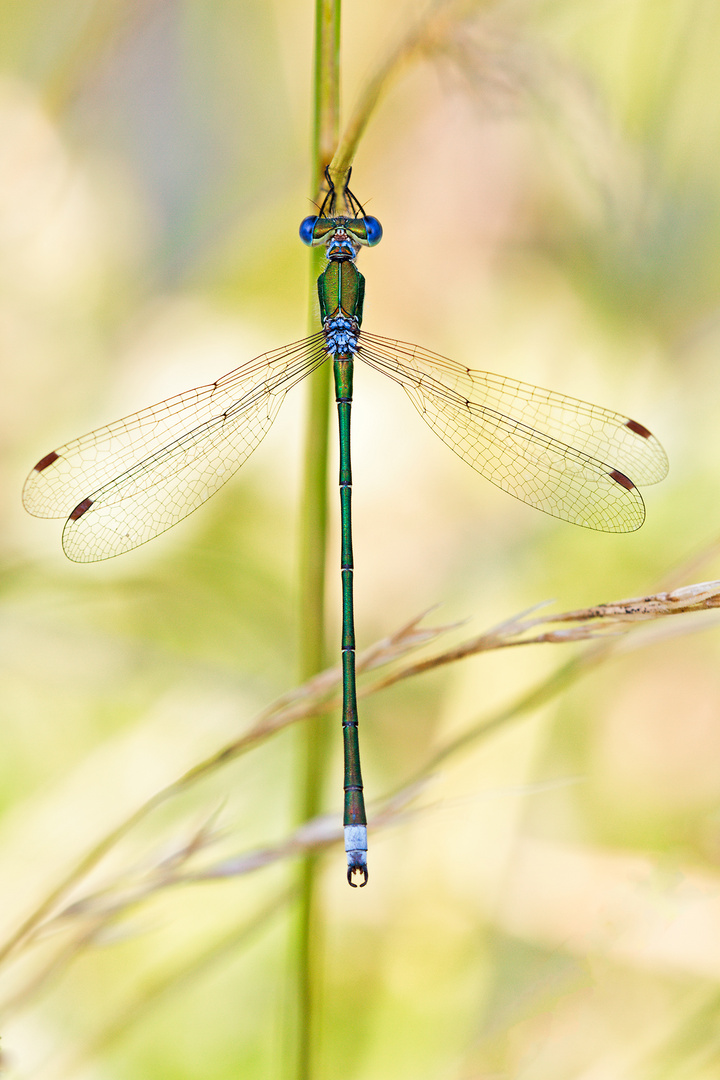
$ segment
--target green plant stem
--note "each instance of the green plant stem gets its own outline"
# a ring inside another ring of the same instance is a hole
[[[305,680],[323,669],[327,659],[325,636],[325,571],[327,548],[327,502],[329,413],[330,395],[329,365],[324,365],[312,378],[308,391],[305,441],[303,497],[300,534],[300,555],[299,676]],[[299,867],[297,925],[291,962],[296,971],[293,1012],[296,1018],[295,1065],[289,1075],[305,1080],[311,1076],[311,1051],[315,1041],[318,970],[321,963],[320,947],[322,922],[317,887],[317,856],[310,854],[302,859]],[[312,819],[320,812],[332,732],[330,714],[321,714],[298,730],[298,791],[296,816],[299,823]],[[312,259],[313,270],[320,260]],[[311,277],[314,283],[320,269]]]
[[[353,161],[360,141],[371,116],[391,83],[400,73],[405,66],[421,54],[442,47],[465,7],[472,6],[466,2],[458,3],[453,0],[439,0],[428,9],[424,10],[399,41],[392,47],[378,64],[364,86],[336,147],[330,166],[330,172],[337,188],[341,186]]]
[[[299,572],[300,579],[299,654],[301,681],[322,670],[326,661],[325,620],[325,574],[327,547],[328,450],[330,402],[330,367],[326,364],[314,375],[309,383],[304,454],[304,478],[301,514]],[[292,1068],[285,1071],[299,1080],[309,1080],[313,1070],[313,1055],[318,1039],[317,1021],[322,962],[322,920],[318,883],[318,856],[308,855],[300,863],[297,922],[293,956],[295,1036]],[[327,167],[337,144],[339,124],[339,74],[340,0],[316,0],[313,143],[312,148],[312,174],[313,194],[317,199]],[[299,766],[298,821],[303,822],[319,814],[330,752],[330,717],[323,715],[300,731]],[[323,249],[311,249],[311,263],[309,332],[319,329],[315,285],[325,259]]]

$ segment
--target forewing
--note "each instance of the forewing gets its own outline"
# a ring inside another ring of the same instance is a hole
[[[600,531],[627,532],[640,528],[645,516],[644,503],[635,485],[660,481],[667,472],[667,460],[661,445],[643,425],[612,411],[527,384],[493,374],[470,370],[414,345],[361,333],[358,356],[401,384],[426,422],[459,456],[496,485],[521,500],[553,516]]]
[[[190,390],[74,440],[43,458],[29,476],[22,495],[27,509],[37,516],[69,516],[62,537],[67,557],[80,562],[98,561],[133,549],[179,522],[219,489],[242,464],[266,434],[288,389],[325,360],[322,335],[317,335],[259,357],[209,385]]]

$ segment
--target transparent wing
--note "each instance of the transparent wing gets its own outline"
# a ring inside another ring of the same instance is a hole
[[[401,384],[428,425],[465,461],[506,492],[552,516],[601,531],[628,532],[639,528],[645,517],[644,502],[635,485],[656,483],[666,475],[668,466],[663,448],[645,427],[621,414],[502,376],[471,370],[417,346],[361,332],[358,357]]]
[[[208,385],[187,391],[74,440],[45,456],[35,467],[24,484],[23,499],[26,510],[38,517],[68,517],[63,534],[63,548],[72,561],[89,562],[109,558],[141,545],[179,522],[219,489],[244,462],[265,436],[288,390],[326,360],[322,333],[258,357]]]

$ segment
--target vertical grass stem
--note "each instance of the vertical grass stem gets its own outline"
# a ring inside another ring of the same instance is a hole
[[[325,575],[327,548],[328,451],[330,404],[330,367],[327,363],[309,381],[304,449],[304,471],[300,526],[299,559],[299,675],[303,681],[324,668],[327,658],[325,622]],[[318,1039],[319,990],[321,985],[323,922],[318,889],[318,856],[307,856],[299,868],[299,897],[292,963],[294,971],[295,1018],[291,1068],[284,1071],[300,1080],[310,1080]],[[316,0],[312,169],[312,192],[316,199],[321,191],[325,170],[336,148],[339,128],[339,80],[340,0]],[[301,822],[319,813],[330,751],[331,718],[323,716],[304,726],[299,736],[297,816]],[[319,329],[315,284],[324,264],[324,249],[311,249],[309,327],[311,333]]]

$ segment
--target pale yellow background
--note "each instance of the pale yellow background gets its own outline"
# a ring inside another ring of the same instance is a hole
[[[102,566],[72,566],[61,553],[60,523],[31,520],[19,504],[23,477],[35,461],[63,441],[305,335],[309,260],[296,234],[308,202],[312,10],[309,1],[69,2],[0,3],[0,583],[0,919],[9,933],[96,839],[165,783],[246,728],[259,709],[296,683],[296,536],[304,389],[289,397],[272,432],[239,476],[192,518],[148,547]],[[657,432],[671,459],[670,478],[647,493],[647,524],[634,536],[603,536],[553,521],[503,495],[444,448],[392,382],[363,369],[355,376],[354,449],[357,640],[362,648],[436,603],[430,622],[469,620],[458,641],[547,599],[560,611],[720,576],[720,317],[719,7],[708,0],[529,0],[470,7],[435,54],[406,68],[379,107],[356,158],[352,188],[386,229],[382,245],[362,254],[367,329],[626,412]],[[720,955],[720,637],[706,614],[644,636],[555,701],[449,762],[424,793],[424,812],[372,840],[368,889],[348,890],[338,848],[324,856],[328,948],[318,1075],[325,1080],[620,1080],[717,1077]],[[68,945],[83,928],[77,914],[0,978],[0,1006],[29,988],[29,997],[0,1024],[11,1077],[264,1078],[277,1075],[286,1005],[287,913],[182,982],[174,978],[291,881],[289,862],[244,878],[161,893],[133,909],[91,949]],[[444,740],[515,700],[584,647],[543,645],[486,655],[396,688],[367,702],[360,722],[365,780],[370,800],[409,779]],[[292,827],[293,734],[286,733],[156,814],[101,865],[87,888],[105,888],[157,861],[218,810],[218,856],[280,841]],[[421,5],[346,0],[343,99],[346,107]],[[66,946],[72,961],[36,994],[31,981]],[[126,1015],[125,1032],[83,1065],[83,1054]],[[330,611],[339,610],[336,525],[328,581]],[[175,991],[131,1013],[147,988],[169,978]],[[340,726],[337,761],[327,807],[341,813]],[[705,551],[706,561],[676,577],[676,566]]]

